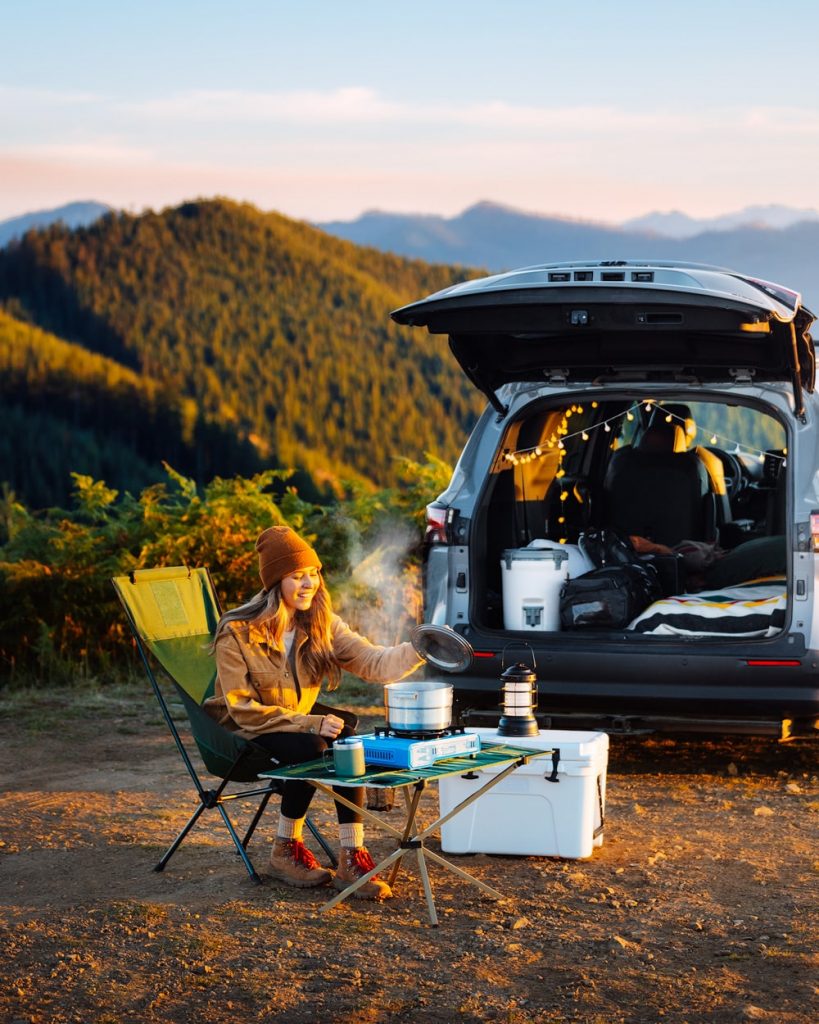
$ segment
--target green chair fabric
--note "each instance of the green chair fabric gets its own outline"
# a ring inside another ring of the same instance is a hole
[[[246,853],[246,847],[271,796],[281,790],[278,782],[237,793],[225,793],[228,782],[258,782],[258,773],[271,767],[270,754],[260,746],[215,723],[201,705],[213,692],[216,669],[210,647],[220,612],[210,573],[204,568],[192,569],[183,566],[141,570],[111,580],[128,618],[149,680],[180,754],[197,791],[200,805],[155,869],[161,871],[205,809],[217,809],[253,881],[261,881]],[[184,706],[195,742],[207,772],[222,781],[217,790],[205,789],[172,717],[151,665],[151,658],[160,665],[173,684]],[[261,796],[261,801],[244,838],[240,840],[224,805],[226,801]],[[335,856],[309,817],[306,825],[334,864]]]

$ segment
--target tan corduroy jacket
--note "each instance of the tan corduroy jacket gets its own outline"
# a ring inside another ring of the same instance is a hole
[[[215,653],[217,668],[214,696],[204,703],[205,709],[217,722],[249,738],[260,733],[276,731],[318,733],[323,715],[309,714],[320,693],[321,680],[310,679],[300,653],[307,635],[297,627],[292,650],[298,681],[294,677],[286,653],[269,643],[267,632],[253,623],[231,622],[217,642]],[[407,675],[422,663],[411,644],[405,643],[392,647],[376,646],[355,632],[335,614],[331,623],[333,654],[339,666],[369,682],[384,683],[396,681]]]

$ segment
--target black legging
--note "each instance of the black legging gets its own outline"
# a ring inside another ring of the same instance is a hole
[[[321,757],[324,751],[330,746],[330,742],[317,734],[282,732],[272,732],[255,736],[252,742],[264,747],[281,765],[298,764]],[[305,816],[316,789],[310,783],[288,779],[284,784],[280,813],[287,818],[299,819]],[[311,714],[333,714],[346,721],[340,737],[354,736],[358,717],[350,712],[315,704]],[[363,787],[339,787],[335,790],[360,808],[364,806],[365,796]],[[338,823],[360,823],[363,817],[343,804],[335,802]]]

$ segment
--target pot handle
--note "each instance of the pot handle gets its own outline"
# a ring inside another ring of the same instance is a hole
[[[405,690],[400,693],[391,693],[387,698],[387,702],[394,708],[400,708],[404,707],[409,703],[418,703],[418,699],[419,695],[418,690]]]

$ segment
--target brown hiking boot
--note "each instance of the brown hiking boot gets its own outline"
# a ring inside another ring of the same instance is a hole
[[[276,879],[292,886],[302,888],[319,886],[328,883],[333,876],[331,872],[322,868],[312,853],[300,840],[276,838],[270,855],[269,868],[271,875]]]
[[[343,890],[371,871],[376,866],[366,847],[354,848],[348,848],[342,847],[340,851],[339,866],[332,883],[338,890]],[[373,900],[387,899],[393,895],[390,886],[376,875],[352,893],[352,897]]]

